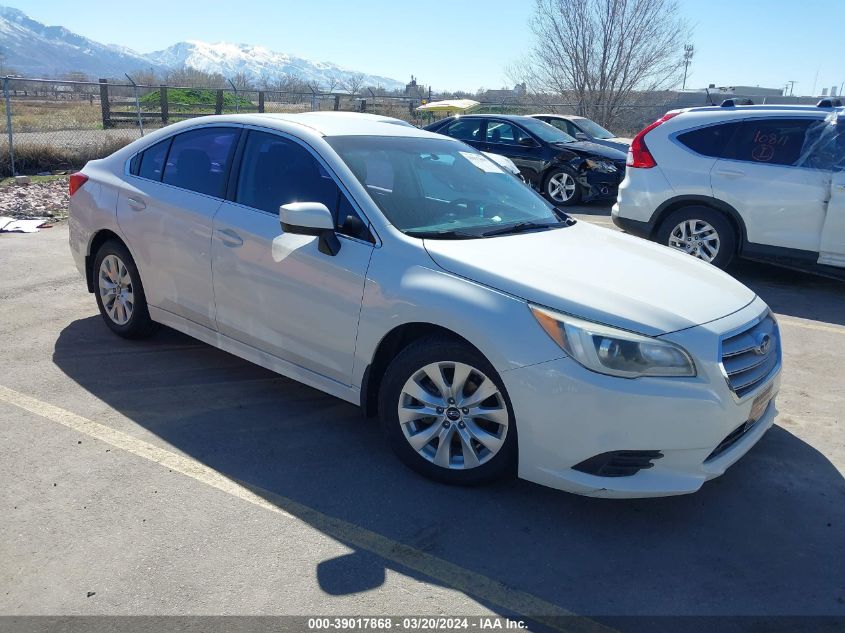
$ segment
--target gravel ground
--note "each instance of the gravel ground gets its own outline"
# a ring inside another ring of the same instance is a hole
[[[64,177],[38,182],[25,185],[19,185],[11,184],[0,186],[0,216],[10,217],[20,219],[31,219],[44,218],[61,219],[67,217],[69,200],[68,189],[68,179]]]

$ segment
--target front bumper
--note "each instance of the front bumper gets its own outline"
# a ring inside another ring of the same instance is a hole
[[[625,232],[641,238],[650,239],[655,229],[654,224],[650,221],[642,221],[620,216],[619,213],[619,205],[617,204],[612,207],[611,218],[616,226]]]
[[[777,412],[775,400],[780,384],[780,369],[752,393],[740,400],[731,392],[720,371],[715,349],[710,359],[705,354],[721,333],[761,308],[759,300],[734,315],[671,337],[676,342],[684,342],[696,359],[699,372],[695,378],[644,378],[629,380],[590,372],[568,357],[502,373],[516,416],[519,435],[519,477],[544,485],[588,496],[623,498],[681,495],[697,491],[704,482],[720,475],[747,452],[773,424]],[[572,468],[588,459],[612,451],[660,451],[663,456],[653,461],[653,466],[627,476],[598,476]],[[755,398],[769,388],[771,396],[768,406],[756,422],[717,455],[712,452],[750,419]]]

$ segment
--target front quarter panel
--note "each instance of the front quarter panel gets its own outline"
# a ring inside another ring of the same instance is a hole
[[[406,238],[404,248],[392,242],[374,251],[365,286],[358,338],[353,381],[355,385],[361,385],[365,371],[371,362],[380,343],[389,332],[402,325],[412,323],[430,323],[447,329],[462,337],[478,348],[500,373],[516,368],[564,356],[563,352],[543,331],[530,312],[525,301],[441,270],[429,257],[420,240]]]

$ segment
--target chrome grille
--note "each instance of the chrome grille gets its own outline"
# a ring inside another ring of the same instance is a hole
[[[764,317],[747,328],[723,339],[721,356],[723,369],[731,389],[740,398],[753,391],[765,381],[780,364],[781,353],[778,327],[771,313],[767,313]]]

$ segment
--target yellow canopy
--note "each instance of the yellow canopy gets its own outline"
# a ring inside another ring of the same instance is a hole
[[[420,106],[415,109],[419,112],[466,112],[479,106],[479,102],[467,99],[459,99],[457,100],[447,100],[431,102]]]

